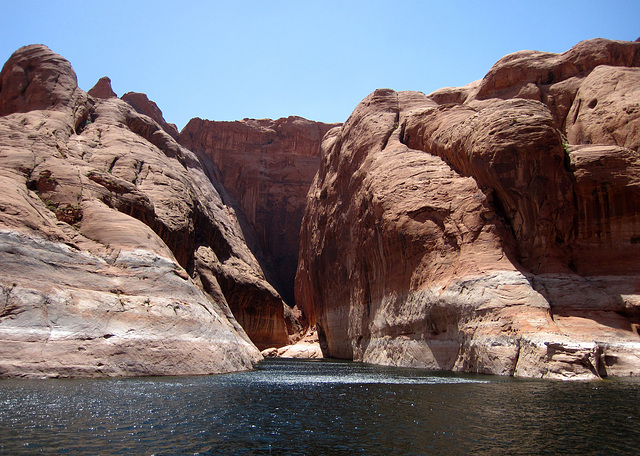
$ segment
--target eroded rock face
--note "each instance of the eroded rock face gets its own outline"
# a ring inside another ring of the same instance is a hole
[[[311,187],[301,230],[301,249],[296,282],[296,300],[318,332],[324,355],[376,363],[508,375],[553,378],[584,378],[640,374],[640,237],[637,126],[635,108],[639,101],[634,81],[639,68],[640,44],[591,40],[559,55],[525,51],[501,59],[483,80],[458,89],[446,88],[427,96],[420,93],[378,90],[362,101],[344,125],[329,132],[322,141],[320,170]]]
[[[270,279],[287,303],[294,305],[294,281],[298,257],[299,232],[308,189],[319,166],[319,147],[323,136],[333,125],[310,121],[299,117],[291,117],[275,120],[266,119],[258,120],[249,119],[233,122],[215,122],[196,118],[191,120],[180,134],[180,143],[197,154],[203,161],[211,163],[212,173],[217,175],[240,211],[246,216],[247,229],[255,234],[253,249],[267,270]]]
[[[176,125],[174,124],[167,123],[164,118],[162,112],[155,102],[149,100],[146,94],[134,92],[127,92],[122,97],[122,99],[133,107],[136,111],[153,119],[167,133],[174,139],[178,140],[178,131]]]
[[[0,116],[18,112],[27,112],[33,110],[57,108],[73,104],[74,98],[83,96],[77,86],[77,78],[69,62],[60,56],[51,52],[44,46],[27,46],[12,55],[3,68],[2,74],[0,78]]]
[[[262,357],[229,310],[229,302],[244,299],[281,309],[285,305],[265,278],[260,266],[246,244],[233,209],[225,204],[195,155],[178,144],[157,122],[116,98],[93,98],[78,88],[71,64],[42,45],[23,47],[10,58],[0,74],[0,184],[0,376],[79,376],[197,374],[225,372],[250,368]],[[288,342],[284,322],[279,335],[284,343]]]
[[[571,144],[593,144],[622,146],[636,151],[640,150],[640,69],[636,67],[632,68],[606,66],[596,67],[581,84],[566,121],[566,132],[568,140]]]

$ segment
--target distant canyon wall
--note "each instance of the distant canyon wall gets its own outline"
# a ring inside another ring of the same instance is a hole
[[[249,119],[231,122],[208,121],[197,118],[191,120],[180,133],[179,140],[181,144],[197,154],[205,164],[214,163],[213,171],[246,217],[247,226],[255,237],[254,252],[261,261],[271,282],[290,306],[294,307],[294,282],[298,258],[300,228],[308,190],[319,167],[320,160],[319,153],[321,140],[327,131],[337,125],[311,121],[300,117],[289,117],[276,120],[265,119],[259,120]]]
[[[583,42],[563,54],[523,51],[501,58],[482,80],[460,88],[444,88],[429,95],[380,89],[363,100],[343,126],[329,130],[322,143],[320,169],[310,190],[301,231],[301,249],[296,282],[296,301],[318,332],[325,356],[392,365],[544,378],[591,378],[640,374],[640,180],[640,44],[598,39]]]

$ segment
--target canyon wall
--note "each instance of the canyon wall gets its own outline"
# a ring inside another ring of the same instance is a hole
[[[198,159],[203,165],[203,169],[224,204],[229,207],[235,223],[245,242],[258,262],[261,273],[265,276],[268,286],[260,286],[256,289],[254,280],[249,279],[245,282],[240,282],[234,277],[230,279],[218,276],[217,280],[225,295],[233,315],[244,329],[251,340],[262,350],[273,347],[282,347],[297,339],[302,328],[293,310],[282,301],[281,297],[273,287],[275,283],[270,269],[266,267],[261,250],[256,247],[255,234],[246,221],[246,216],[231,194],[222,183],[222,177],[217,167],[206,156],[202,155]],[[137,111],[152,118],[164,131],[177,141],[179,136],[176,126],[165,121],[161,111],[155,103],[142,93],[128,92],[121,97]]]
[[[299,232],[308,189],[319,167],[319,149],[322,138],[327,131],[337,125],[311,121],[300,117],[289,117],[276,120],[265,119],[259,120],[249,119],[231,122],[212,121],[193,118],[180,133],[179,142],[198,155],[204,163],[210,163],[212,169],[236,203],[236,207],[246,216],[246,224],[254,241],[253,251],[261,262],[271,282],[290,306],[294,306],[294,282],[298,260]]]
[[[12,55],[0,72],[0,265],[0,376],[30,377],[201,374],[249,369],[262,357],[230,310],[230,302],[264,307],[274,316],[263,329],[250,328],[258,345],[286,344],[289,340],[284,321],[284,302],[266,279],[258,261],[247,246],[233,208],[226,205],[196,155],[180,145],[157,121],[116,97],[106,80],[89,95],[78,88],[76,76],[69,62],[40,44],[21,48]]]
[[[332,129],[322,140],[320,169],[311,187],[302,224],[300,257],[296,279],[296,299],[311,324],[316,323],[324,355],[382,364],[530,377],[586,379],[640,374],[640,182],[637,178],[640,164],[640,44],[597,39],[580,43],[563,54],[524,51],[501,58],[483,79],[460,88],[444,88],[429,95],[380,89],[363,100],[343,126]]]

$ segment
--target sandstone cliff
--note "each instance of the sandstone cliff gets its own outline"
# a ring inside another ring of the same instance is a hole
[[[242,300],[265,306],[282,316],[284,303],[265,278],[259,264],[247,246],[232,208],[225,204],[196,156],[178,144],[158,123],[112,95],[104,80],[91,97],[77,87],[76,75],[68,62],[40,44],[21,48],[13,54],[0,73],[0,259],[0,376],[75,376],[199,374],[248,369],[262,357],[233,316],[227,303]],[[289,341],[284,327],[280,330],[282,344]]]
[[[193,118],[180,133],[180,143],[197,154],[205,163],[213,163],[222,183],[246,218],[248,228],[255,239],[254,251],[263,264],[271,282],[290,305],[294,305],[294,282],[298,258],[299,232],[308,189],[319,167],[319,149],[322,138],[327,131],[337,125],[320,123],[297,117],[291,117],[275,120],[266,119],[258,120],[248,119],[232,122],[217,122]]]
[[[261,269],[267,273],[268,286],[255,288],[254,279],[238,282],[236,277],[229,279],[218,277],[218,281],[227,299],[231,310],[236,319],[245,330],[251,340],[261,349],[284,346],[296,339],[301,328],[299,323],[290,308],[286,305],[272,287],[277,284],[265,262],[260,254],[261,250],[255,248],[255,234],[245,221],[246,217],[226,187],[222,184],[223,178],[215,165],[211,165],[206,155],[202,155],[198,158],[204,162],[204,170],[221,197],[224,204],[230,207],[245,241],[251,250],[256,253]],[[159,107],[144,94],[140,93],[128,92],[121,97],[137,111],[152,118],[164,131],[177,141],[179,136],[176,126],[165,121]],[[291,283],[295,274],[295,263],[291,275]],[[233,185],[238,183],[231,181],[223,184]],[[299,220],[297,223],[296,233],[299,232]],[[308,184],[303,193],[306,195]],[[297,249],[294,260],[297,261]],[[197,123],[198,119],[189,123]],[[232,188],[232,194],[237,192]]]
[[[344,125],[329,132],[322,141],[320,169],[310,190],[302,226],[300,259],[296,279],[296,301],[317,329],[324,355],[376,363],[496,374],[553,378],[591,378],[640,374],[640,192],[638,142],[640,127],[640,44],[597,39],[583,42],[561,55],[528,51],[509,55],[497,62],[484,79],[460,88],[445,88],[431,94],[378,90],[362,101]]]

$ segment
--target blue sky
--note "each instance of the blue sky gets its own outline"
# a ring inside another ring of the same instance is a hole
[[[331,1],[152,1],[0,1],[3,22],[0,32],[0,60],[6,61],[13,51],[26,44],[43,43],[72,63],[82,89],[89,90],[101,76],[109,76],[118,96],[130,91],[144,92],[161,107],[166,119],[182,128],[192,116],[221,121],[245,118],[274,118],[295,115],[326,122],[344,122],[360,100],[377,88],[430,92],[441,87],[463,85],[481,78],[501,56],[524,48],[561,53],[584,39],[599,37],[632,41],[640,37],[640,0],[471,1]]]

